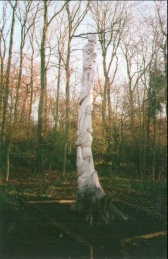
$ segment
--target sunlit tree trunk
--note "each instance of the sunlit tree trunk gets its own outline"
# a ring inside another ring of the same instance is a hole
[[[66,79],[65,77],[66,84],[65,89],[66,87],[66,106],[65,111],[66,109],[65,116],[66,119],[65,124],[65,136],[64,153],[63,170],[63,176],[65,176],[66,165],[67,155],[67,149],[69,140],[70,124],[70,86],[70,58],[71,50],[72,32],[72,25],[71,16],[70,12],[69,3],[67,3],[66,9],[68,17],[68,36],[67,53],[65,63],[65,73]]]
[[[86,196],[92,201],[101,199],[105,195],[103,190],[100,185],[97,173],[94,167],[94,164],[91,147],[92,143],[92,112],[93,108],[92,104],[93,100],[93,88],[95,68],[96,55],[96,41],[95,37],[88,36],[88,43],[84,46],[83,51],[83,71],[82,78],[81,93],[79,98],[79,102],[80,108],[79,107],[78,125],[77,138],[76,142],[77,150],[77,165],[78,187],[78,199],[74,206],[78,209],[80,199],[85,199]],[[91,218],[88,220],[92,220]]]
[[[72,52],[72,39],[75,33],[85,16],[88,10],[89,2],[89,1],[86,2],[86,6],[82,11],[82,1],[80,1],[76,2],[76,3],[72,9],[70,2],[66,0],[66,10],[68,21],[67,19],[68,25],[68,30],[67,35],[68,33],[67,42],[67,49],[65,59],[65,81],[66,97],[65,110],[66,116],[65,114],[66,119],[65,124],[65,132],[64,137],[65,135],[64,150],[64,155],[63,172],[63,176],[65,176],[66,166],[67,156],[69,143],[70,137],[70,77],[71,75],[70,60]]]
[[[2,143],[3,145],[2,136],[2,118],[3,108],[3,104],[5,89],[5,59],[7,51],[7,44],[5,38],[4,31],[5,33],[6,15],[7,3],[4,3],[3,6],[3,12],[2,21],[3,23],[1,27],[0,34],[0,65],[1,63],[0,72],[0,168],[2,172],[3,170],[2,166],[3,160],[2,156],[3,154],[3,148]]]
[[[6,149],[5,143],[5,139],[4,135],[6,126],[7,112],[8,104],[9,90],[11,66],[12,58],[13,42],[14,32],[15,20],[15,16],[17,5],[17,0],[16,0],[13,6],[11,3],[12,10],[13,8],[12,17],[11,28],[10,35],[9,52],[7,65],[6,76],[5,91],[4,95],[3,108],[2,122],[1,133],[1,147],[3,151],[2,157],[3,155],[5,159],[5,161],[4,161],[6,180],[8,181],[9,173],[9,146],[7,143],[7,147]]]
[[[32,52],[30,60],[30,80],[29,89],[30,97],[29,106],[28,117],[27,124],[28,122],[27,136],[29,136],[31,132],[31,122],[32,110],[33,98],[34,92],[33,94],[34,84],[35,86],[34,81],[34,54],[33,39],[33,32],[32,35],[31,44]],[[33,31],[34,33],[34,30]]]
[[[67,2],[64,3],[58,11],[59,12],[55,12],[53,16],[52,15],[50,19],[48,19],[48,7],[50,3],[51,5],[51,1],[43,0],[44,10],[44,18],[42,35],[40,53],[41,60],[40,71],[40,80],[41,84],[40,93],[40,97],[38,109],[38,157],[37,155],[38,163],[38,168],[39,172],[43,172],[44,168],[44,156],[45,158],[44,151],[44,138],[45,128],[47,116],[47,106],[46,108],[47,100],[47,95],[46,91],[47,85],[47,71],[46,56],[47,36],[49,26],[54,19],[63,9],[66,6]]]
[[[94,164],[92,152],[92,134],[93,130],[92,127],[93,93],[94,77],[95,73],[96,49],[96,39],[95,35],[88,35],[88,43],[84,46],[83,51],[83,71],[81,84],[81,91],[79,99],[79,106],[78,125],[76,145],[77,147],[77,166],[78,188],[77,201],[73,204],[72,208],[77,211],[83,211],[86,215],[86,219],[91,225],[95,219],[104,220],[107,224],[109,220],[112,220],[116,217],[126,220],[129,218],[121,212],[112,204],[110,199],[105,194],[100,184],[99,180],[98,175],[95,169]]]
[[[40,80],[41,84],[40,93],[40,97],[38,111],[38,158],[37,156],[38,162],[38,168],[39,172],[42,172],[43,170],[44,149],[44,112],[45,98],[46,86],[47,82],[46,67],[46,53],[45,55],[46,47],[47,32],[48,12],[48,1],[43,1],[44,7],[44,19],[42,36],[41,43],[40,55],[41,59],[41,63]]]
[[[105,162],[110,162],[112,155],[112,148],[113,128],[112,105],[112,89],[113,83],[115,79],[118,68],[118,49],[128,22],[130,14],[126,11],[128,7],[126,2],[108,1],[93,1],[91,4],[91,10],[92,16],[96,24],[96,31],[97,29],[100,45],[102,55],[103,65],[104,83],[102,91],[102,121],[107,147],[107,154],[108,160]],[[131,10],[131,4],[130,7]]]
[[[25,2],[25,12],[22,19],[22,15],[20,13],[20,18],[18,15],[18,18],[20,22],[21,27],[20,44],[20,52],[19,50],[20,58],[18,73],[18,76],[17,81],[15,98],[14,102],[13,113],[13,118],[10,123],[9,137],[7,143],[6,147],[7,145],[6,162],[7,164],[6,169],[7,167],[6,174],[6,180],[8,181],[9,176],[10,162],[10,151],[12,142],[13,132],[14,126],[17,121],[18,117],[18,109],[19,97],[19,93],[21,86],[23,66],[23,62],[24,58],[23,51],[25,44],[26,36],[32,24],[28,24],[28,17],[30,10],[32,2]],[[19,10],[21,10],[20,8],[19,6]]]
[[[61,58],[60,45],[58,41],[58,60],[57,77],[56,98],[54,110],[55,114],[54,115],[54,150],[56,157],[57,155],[57,153],[59,149],[59,140],[58,136],[59,122],[59,107],[60,93],[61,77]]]

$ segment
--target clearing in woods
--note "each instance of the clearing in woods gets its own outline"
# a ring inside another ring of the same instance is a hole
[[[167,242],[166,197],[166,188],[164,184],[160,189],[152,187],[150,190],[150,185],[146,188],[141,189],[137,186],[130,185],[130,181],[114,178],[107,176],[99,176],[104,189],[109,193],[113,192],[113,198],[114,204],[121,210],[135,219],[128,221],[115,221],[107,225],[98,221],[91,225],[86,222],[84,216],[71,210],[71,205],[76,197],[76,180],[75,173],[70,174],[65,178],[62,179],[60,172],[54,172],[44,176],[36,177],[32,175],[27,178],[13,176],[7,185],[1,184],[1,199],[6,201],[1,203],[0,212],[1,225],[0,248],[0,258],[8,259],[17,258],[27,259],[36,258],[43,259],[58,258],[77,259],[84,258],[105,259],[147,258],[167,258],[167,250],[166,246]]]

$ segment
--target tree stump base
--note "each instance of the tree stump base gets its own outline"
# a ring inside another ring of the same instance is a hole
[[[103,223],[108,224],[113,221],[118,220],[122,220],[126,221],[129,220],[133,220],[133,218],[125,214],[116,207],[112,202],[112,197],[103,193],[102,194],[102,189],[98,188],[92,188],[88,189],[88,188],[84,190],[86,191],[80,192],[78,193],[77,198],[75,202],[72,206],[71,208],[75,211],[81,213],[85,218],[88,223],[92,225],[92,224]]]

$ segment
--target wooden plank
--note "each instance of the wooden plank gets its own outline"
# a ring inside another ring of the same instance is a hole
[[[150,233],[138,236],[137,236],[130,238],[124,239],[122,240],[122,244],[125,243],[131,242],[132,241],[136,239],[148,239],[156,237],[163,236],[167,235],[167,231],[160,231],[158,232]]]
[[[50,204],[54,203],[59,204],[71,204],[75,202],[75,200],[43,200],[41,201],[27,201],[28,204]]]
[[[163,215],[159,213],[154,212],[145,208],[143,208],[137,205],[121,200],[117,199],[113,199],[115,200],[113,201],[120,202],[131,207],[133,207],[142,211],[145,211],[146,212],[154,215],[161,218],[162,219],[166,219],[166,216]],[[43,200],[41,201],[27,201],[28,204],[50,204],[54,203],[59,204],[71,204],[75,202],[75,200]]]

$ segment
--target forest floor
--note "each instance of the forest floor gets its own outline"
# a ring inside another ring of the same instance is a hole
[[[63,178],[60,172],[49,172],[43,175],[34,174],[28,171],[12,174],[8,183],[0,182],[0,258],[5,259],[49,259],[53,258],[66,259],[131,259],[146,259],[150,258],[155,259],[162,259],[167,258],[167,187],[166,183],[142,184],[138,181],[123,178],[118,176],[105,175],[101,174],[100,179],[101,184],[105,192],[112,195],[113,202],[120,210],[134,218],[134,221],[114,221],[107,225],[101,222],[90,225],[86,222],[84,216],[71,210],[71,205],[76,198],[77,186],[75,173],[69,173]]]

